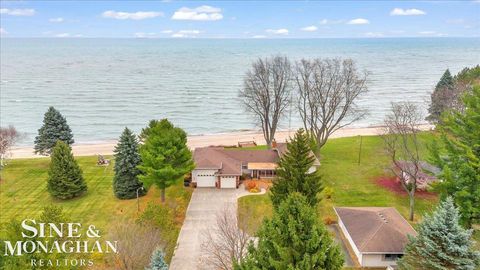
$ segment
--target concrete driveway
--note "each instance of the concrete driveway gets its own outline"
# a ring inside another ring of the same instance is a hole
[[[178,270],[212,269],[201,260],[201,251],[202,235],[207,228],[211,228],[215,226],[217,213],[221,212],[226,207],[232,207],[237,210],[237,198],[249,194],[242,186],[236,189],[195,188],[186,213],[186,217],[177,241],[177,246],[172,259],[169,270]]]

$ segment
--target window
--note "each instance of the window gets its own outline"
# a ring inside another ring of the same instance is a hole
[[[395,261],[403,256],[403,254],[384,254],[384,260],[387,261]]]

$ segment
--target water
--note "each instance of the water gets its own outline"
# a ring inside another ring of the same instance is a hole
[[[369,93],[359,101],[360,107],[370,110],[369,116],[355,125],[364,126],[379,124],[388,110],[391,102],[409,100],[417,102],[426,109],[430,92],[446,68],[456,73],[466,66],[472,66],[480,63],[480,38],[390,39],[311,39],[307,40],[289,39],[266,40],[236,39],[226,40],[212,39],[13,39],[3,38],[1,42],[1,81],[0,86],[1,126],[12,125],[27,135],[22,144],[31,145],[48,106],[54,106],[65,115],[77,142],[98,142],[117,138],[126,125],[137,132],[151,119],[168,118],[191,134],[202,134],[255,129],[254,121],[245,113],[237,95],[242,86],[243,77],[251,62],[258,58],[280,53],[295,59],[305,57],[348,57],[357,61],[359,67],[369,72]],[[294,112],[292,119],[292,127],[301,126],[298,117]],[[281,128],[288,128],[288,119],[282,123]]]

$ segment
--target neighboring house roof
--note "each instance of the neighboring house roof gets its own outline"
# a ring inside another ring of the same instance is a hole
[[[277,144],[276,148],[280,156],[280,157],[284,155],[288,150],[287,147],[287,143],[277,143]],[[312,165],[316,166],[320,166],[320,162],[316,157],[313,152],[312,150],[309,154],[315,158],[314,164]]]
[[[342,222],[358,250],[362,253],[394,253],[403,254],[405,246],[408,242],[408,235],[416,236],[417,234],[413,228],[399,213],[395,208],[389,207],[334,207],[335,211]]]
[[[196,165],[196,169],[212,169],[219,170],[218,175],[242,175],[242,166],[248,166],[248,169],[267,170],[272,170],[276,169],[279,159],[287,150],[286,143],[278,143],[276,148],[272,149],[264,149],[254,150],[218,147],[208,147],[196,148],[193,155],[194,160]],[[316,158],[314,165],[321,165]]]

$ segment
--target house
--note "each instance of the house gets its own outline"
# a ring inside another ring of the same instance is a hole
[[[192,172],[192,182],[196,183],[197,187],[237,188],[240,183],[240,177],[244,176],[255,179],[272,179],[275,175],[277,164],[280,158],[287,150],[286,143],[279,143],[273,145],[272,149],[248,149],[217,147],[213,146],[209,147],[196,148],[193,155],[194,160],[196,167]],[[310,171],[315,171],[320,162],[316,159]]]
[[[405,247],[408,242],[408,235],[416,236],[417,234],[413,228],[399,213],[395,208],[389,207],[335,207],[334,209],[338,218],[338,224],[347,242],[346,245],[351,247],[361,267],[389,267],[396,265],[396,260],[403,256]]]

